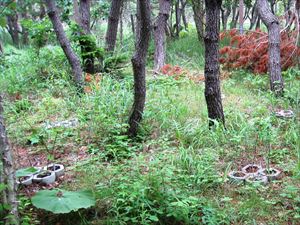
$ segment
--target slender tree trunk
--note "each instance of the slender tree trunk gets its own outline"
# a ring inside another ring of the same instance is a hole
[[[48,15],[51,21],[58,40],[70,64],[72,69],[73,77],[78,88],[80,92],[81,91],[83,90],[83,84],[82,71],[79,58],[78,57],[75,53],[71,47],[70,41],[68,39],[64,31],[63,26],[60,20],[56,6],[54,0],[45,0],[45,2],[47,6]]]
[[[138,41],[140,40],[141,28],[141,20],[142,20],[140,12],[139,14],[140,8],[140,1],[137,1],[136,6],[136,27],[135,42],[135,46],[136,50],[138,46]]]
[[[175,12],[176,22],[175,27],[176,33],[176,37],[179,37],[179,35],[181,28],[181,13],[180,4],[180,0],[176,0],[175,7]]]
[[[297,23],[298,31],[298,35],[297,46],[299,50],[300,48],[300,0],[296,0],[295,6],[297,17],[297,21],[298,25]],[[300,56],[298,53],[298,67],[300,70]]]
[[[137,14],[140,19],[140,23],[139,30],[137,30],[137,33],[140,33],[139,38],[136,45],[136,51],[132,59],[132,64],[134,76],[134,101],[131,115],[129,119],[129,125],[128,134],[134,137],[137,135],[139,123],[142,120],[145,103],[146,95],[146,82],[145,78],[146,70],[145,66],[146,62],[147,52],[149,44],[151,32],[151,11],[150,0],[138,0],[138,9]]]
[[[269,48],[269,67],[270,85],[271,89],[275,94],[279,96],[283,94],[284,89],[284,85],[283,80],[281,73],[280,50],[280,27],[279,22],[276,16],[272,13],[267,1],[268,0],[258,0],[257,5],[257,9],[260,17],[263,22],[267,27],[268,28]]]
[[[271,11],[275,16],[275,7],[276,1],[274,0],[269,0],[269,1],[271,5]]]
[[[73,18],[75,22],[76,22],[79,26],[81,22],[80,19],[79,7],[78,0],[73,0]]]
[[[182,20],[184,25],[184,29],[187,30],[188,28],[188,24],[185,12],[186,4],[187,4],[187,0],[186,1],[182,0],[181,0],[181,12]]]
[[[244,22],[244,0],[239,0],[239,33],[242,34],[244,33],[244,30],[243,26]]]
[[[18,3],[21,10],[21,19],[27,19],[29,18],[28,14],[28,10],[26,4],[24,0],[19,0]],[[25,27],[21,25],[22,35],[22,44],[24,45],[28,45],[29,43],[28,31]]]
[[[112,0],[110,12],[108,22],[108,24],[106,36],[106,47],[107,51],[112,52],[114,51],[116,43],[117,37],[118,28],[120,11],[121,11],[122,1],[124,0]]]
[[[29,43],[29,34],[27,29],[23,26],[22,27],[22,41],[23,45],[28,45]],[[20,14],[22,15],[22,18],[27,19],[28,19],[28,15],[26,11],[25,13]]]
[[[260,29],[261,20],[260,17],[258,17],[256,25],[256,29]]]
[[[133,14],[130,15],[131,23],[132,33],[135,34],[135,29],[134,16]]]
[[[205,16],[204,7],[204,0],[192,0],[192,4],[194,16],[194,19],[197,31],[198,36],[198,40],[201,42],[203,42],[204,32],[204,14]]]
[[[171,0],[159,0],[159,14],[154,24],[154,40],[155,44],[154,65],[154,70],[155,72],[159,72],[162,67],[164,66],[165,62],[165,54],[166,34],[167,21],[169,17],[171,4]]]
[[[41,21],[46,15],[46,10],[44,5],[43,2],[40,2],[39,5],[40,8],[39,17]]]
[[[169,20],[168,29],[169,27],[169,32],[171,37],[175,37],[174,31],[173,28],[173,21],[174,9],[174,5],[172,0],[171,9],[171,14]]]
[[[14,46],[19,47],[20,45],[19,33],[18,16],[17,12],[15,12],[12,14],[7,16],[7,20],[8,30],[11,36]]]
[[[85,34],[89,34],[91,33],[90,30],[90,0],[80,0],[79,9],[80,21],[80,25],[83,30]]]
[[[238,15],[237,6],[237,0],[233,0],[232,7],[232,20],[230,24],[230,29],[236,28],[236,23],[237,19],[236,19]]]
[[[119,34],[120,34],[119,38],[120,36],[120,44],[122,47],[123,43],[123,20],[124,6],[124,2],[122,2],[122,4],[121,8],[119,21],[120,27]]]
[[[206,10],[206,23],[210,25],[206,26],[205,39],[204,37],[205,49],[205,96],[207,104],[209,121],[210,126],[214,125],[214,119],[224,124],[225,122],[221,97],[220,82],[220,77],[219,54],[219,43],[220,21],[220,13],[222,2],[222,0],[205,0]]]
[[[257,1],[255,1],[254,6],[253,4],[252,10],[250,22],[250,26],[249,30],[252,30],[258,18],[258,14],[256,4],[257,6]]]
[[[0,96],[0,152],[3,168],[3,173],[0,173],[4,176],[2,181],[6,186],[6,187],[3,194],[4,195],[3,202],[11,206],[11,208],[9,212],[9,216],[7,218],[5,222],[6,225],[19,224],[18,204],[17,197],[17,192],[15,172],[12,149],[11,148],[8,141],[6,129],[4,123],[3,113],[2,100],[2,96]]]
[[[231,9],[232,8],[228,7],[224,10],[222,10],[222,18],[223,30],[226,31],[227,29],[227,27],[228,19],[231,13]]]
[[[81,48],[81,52],[83,64],[83,70],[88,73],[93,75],[95,71],[94,66],[94,57],[93,52],[94,52],[92,40],[88,38],[83,38],[79,41]],[[79,9],[79,19],[80,23],[79,24],[82,30],[81,35],[82,36],[87,36],[91,34],[90,27],[90,4],[91,4],[90,0],[80,0]]]
[[[0,58],[4,52],[4,50],[3,45],[1,39],[0,42]]]

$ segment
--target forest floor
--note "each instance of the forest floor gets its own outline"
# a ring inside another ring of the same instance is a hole
[[[210,130],[208,126],[203,79],[191,79],[191,76],[169,76],[164,74],[153,76],[151,70],[147,76],[147,99],[144,117],[138,138],[133,140],[124,135],[133,98],[132,89],[133,82],[130,64],[121,70],[122,76],[101,74],[101,79],[90,81],[88,92],[79,98],[68,76],[68,66],[59,47],[47,46],[41,50],[39,59],[31,49],[19,50],[11,50],[2,66],[1,88],[6,90],[5,114],[9,137],[14,149],[16,164],[20,168],[45,165],[49,162],[63,163],[66,168],[65,176],[53,185],[45,186],[34,185],[20,188],[21,203],[20,207],[24,224],[87,224],[283,224],[300,224],[300,98],[300,82],[299,71],[292,69],[284,73],[286,91],[284,97],[276,98],[269,90],[267,75],[256,75],[242,71],[223,72],[222,88],[224,109],[226,121],[226,130],[220,125]],[[35,209],[30,203],[29,197],[39,189],[51,189],[57,187],[69,190],[91,189],[95,193],[97,203],[95,208],[68,215],[55,215]],[[280,178],[265,185],[254,184],[238,184],[230,182],[227,177],[228,171],[237,170],[250,163],[255,163],[264,167],[274,167],[281,171]],[[200,68],[196,67],[197,62],[189,62],[185,60],[195,54],[181,49],[181,55],[175,53],[174,44],[170,51],[173,58],[168,57],[171,62],[177,61],[182,70],[189,70],[188,74],[203,75]],[[282,119],[275,116],[275,112],[281,109],[291,109],[296,115],[290,119]],[[59,126],[50,129],[48,125],[58,121],[78,121],[70,127]],[[178,60],[183,55],[184,60]]]

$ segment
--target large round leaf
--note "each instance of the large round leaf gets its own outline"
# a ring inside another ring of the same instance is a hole
[[[31,200],[33,205],[38,208],[44,209],[48,211],[50,211],[56,214],[64,213],[68,213],[72,211],[76,211],[81,208],[87,208],[92,206],[95,204],[95,200],[91,191],[86,191],[72,192],[63,190],[59,190],[58,189],[54,190],[43,190],[38,192]]]

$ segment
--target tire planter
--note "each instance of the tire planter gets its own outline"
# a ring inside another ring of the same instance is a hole
[[[33,175],[29,175],[29,176],[20,177],[20,178],[21,179],[17,180],[17,184],[20,185],[20,184],[23,185],[28,186],[26,185],[31,185],[33,182]]]
[[[262,168],[260,165],[254,164],[249,164],[247,165],[242,168],[242,172],[251,176],[253,176],[257,175],[261,172]]]
[[[266,185],[268,182],[268,178],[266,176],[262,175],[256,175],[252,176],[248,176],[246,179],[246,183],[257,184]]]
[[[294,116],[294,112],[291,110],[281,110],[279,111],[278,111],[275,113],[276,117],[281,118],[293,118]]]
[[[267,177],[268,181],[277,180],[279,178],[281,171],[278,170],[274,168],[268,168],[270,169],[265,168],[263,170],[262,168],[261,174]]]
[[[56,178],[60,177],[60,176],[64,175],[64,166],[61,164],[49,164],[48,166],[44,167],[44,170],[51,171],[53,171],[55,174]]]
[[[50,184],[55,182],[55,177],[56,179],[55,172],[51,171],[43,171],[39,173],[34,175],[33,177],[33,181],[37,183]]]
[[[244,183],[246,179],[248,176],[247,174],[241,171],[232,171],[228,174],[228,178],[229,178],[231,182],[236,183]]]

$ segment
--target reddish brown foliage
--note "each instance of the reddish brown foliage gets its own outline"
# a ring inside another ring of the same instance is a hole
[[[266,73],[268,70],[268,34],[259,30],[253,31],[249,31],[243,35],[239,35],[236,29],[234,29],[229,31],[220,33],[220,39],[228,38],[230,42],[230,46],[226,46],[220,49],[220,63],[223,64],[225,69],[246,69],[250,70],[255,73]],[[283,31],[281,34],[281,61],[282,69],[286,70],[290,67],[295,66],[297,62],[297,57],[294,56],[300,55],[300,49],[296,45],[296,32],[290,32]]]
[[[205,80],[204,73],[199,73],[199,71],[194,71],[192,72],[177,65],[175,66],[169,64],[165,64],[161,69],[161,73],[165,75],[173,77],[176,80],[178,80],[182,78],[186,78],[196,83],[199,83],[204,81]],[[226,72],[221,72],[221,79],[225,79],[229,77],[230,75],[230,73]]]
[[[85,78],[86,86],[84,88],[84,92],[87,93],[92,93],[93,89],[99,90],[100,88],[101,78],[102,80],[101,74],[98,74],[94,75],[94,76],[88,73],[86,73]]]

